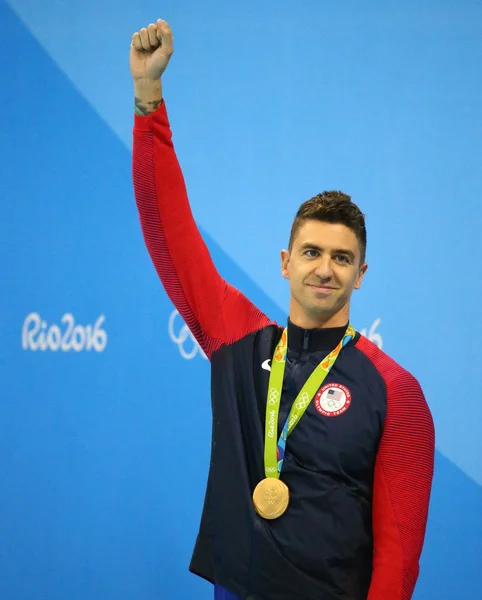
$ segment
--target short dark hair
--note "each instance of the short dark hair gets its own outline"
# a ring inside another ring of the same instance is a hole
[[[308,220],[316,220],[331,223],[339,223],[344,225],[351,229],[355,234],[358,240],[360,246],[361,260],[361,265],[365,262],[367,239],[365,224],[365,216],[356,204],[352,202],[350,196],[340,191],[325,191],[302,203],[293,222],[290,235],[288,248],[291,251],[294,239],[299,229],[304,222]]]

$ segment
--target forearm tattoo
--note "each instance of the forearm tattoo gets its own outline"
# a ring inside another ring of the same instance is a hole
[[[145,116],[154,112],[157,110],[162,102],[162,99],[158,99],[151,101],[147,101],[140,99],[142,98],[135,97],[135,113],[141,116]]]

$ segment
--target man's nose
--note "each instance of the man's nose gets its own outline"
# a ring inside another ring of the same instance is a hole
[[[331,258],[327,255],[323,255],[318,262],[315,270],[315,274],[325,281],[331,279],[333,276],[333,272],[331,262]]]

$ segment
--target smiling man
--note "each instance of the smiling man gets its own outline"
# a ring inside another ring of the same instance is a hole
[[[166,22],[160,20],[133,34],[130,57],[136,104],[133,159],[134,188],[142,229],[150,256],[166,290],[210,360],[212,372],[213,443],[207,490],[200,528],[190,567],[192,572],[214,583],[216,599],[273,600],[410,600],[417,579],[427,517],[433,471],[434,431],[431,415],[417,380],[355,330],[348,320],[352,290],[360,288],[365,271],[366,232],[363,214],[345,193],[326,191],[301,205],[293,224],[288,249],[281,252],[282,274],[289,280],[291,295],[287,327],[279,327],[219,275],[192,218],[183,177],[175,153],[160,79],[172,55],[172,33]]]
[[[283,250],[281,254],[283,276],[290,280],[290,319],[305,328],[332,327],[348,324],[350,300],[353,289],[359,289],[368,266],[365,262],[366,246],[366,233],[364,216],[348,195],[338,192],[325,192],[304,203],[300,208],[293,223],[289,243],[288,250]]]

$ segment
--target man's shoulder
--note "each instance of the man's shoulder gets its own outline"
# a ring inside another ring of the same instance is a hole
[[[417,421],[423,426],[423,431],[433,437],[434,433],[434,427],[432,415],[419,381],[406,369],[364,336],[360,336],[354,346],[369,359],[384,380],[386,386],[389,423],[399,425],[403,425],[410,421],[412,428]]]
[[[359,338],[355,343],[355,347],[366,356],[380,374],[388,387],[401,385],[410,388],[420,390],[420,385],[415,376],[402,366],[370,340],[361,334]]]

